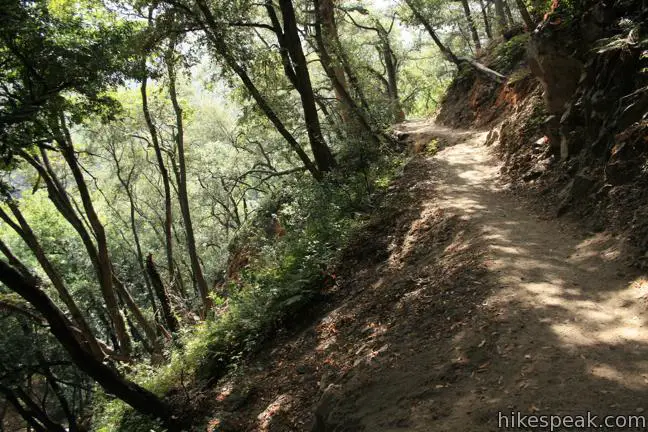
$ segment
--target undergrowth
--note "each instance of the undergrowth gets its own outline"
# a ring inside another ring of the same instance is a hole
[[[490,63],[491,67],[503,74],[507,74],[515,68],[526,55],[526,48],[530,37],[530,33],[522,33],[511,38],[511,39],[496,46],[492,54],[491,55],[493,60]]]
[[[361,152],[344,155],[348,163],[321,183],[305,180],[285,184],[280,196],[267,203],[267,207],[276,211],[287,233],[280,238],[266,236],[257,221],[251,221],[234,242],[232,248],[243,247],[250,251],[250,264],[241,270],[237,280],[230,281],[225,290],[227,297],[214,296],[219,312],[178,336],[175,345],[167,354],[167,361],[162,365],[140,365],[128,374],[133,380],[157,394],[184,401],[188,409],[195,409],[189,389],[196,389],[214,382],[237,367],[245,358],[259,349],[279,329],[299,321],[307,310],[325,297],[326,290],[336,283],[334,271],[341,251],[351,236],[367,219],[381,190],[385,189],[404,162],[403,156],[393,152],[387,157],[376,155],[385,154],[385,149],[373,149],[376,153]],[[101,432],[128,431],[163,431],[159,424],[136,413],[120,401],[102,395],[96,400],[94,418],[95,430]]]

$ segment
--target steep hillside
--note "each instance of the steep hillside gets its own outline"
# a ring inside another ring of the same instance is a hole
[[[493,144],[505,163],[502,169],[514,192],[530,194],[552,216],[572,215],[595,231],[608,231],[627,241],[626,245],[636,248],[637,264],[645,265],[644,254],[648,252],[648,178],[647,170],[648,130],[648,43],[647,34],[648,10],[641,2],[623,1],[610,2],[590,1],[577,6],[564,2],[555,2],[553,10],[531,35],[522,34],[487,49],[481,60],[487,65],[508,74],[506,83],[498,84],[470,70],[463,71],[452,84],[436,119],[441,123],[452,126],[489,128],[487,144]]]

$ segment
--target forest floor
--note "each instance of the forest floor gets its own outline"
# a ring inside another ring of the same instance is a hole
[[[628,267],[614,238],[584,231],[577,223],[537,213],[523,198],[513,195],[499,177],[500,163],[484,145],[485,133],[447,129],[427,122],[408,122],[397,127],[418,147],[436,138],[437,153],[424,149],[407,164],[402,175],[390,186],[377,213],[345,252],[329,302],[312,313],[313,324],[304,330],[280,334],[265,350],[215,391],[222,402],[212,421],[236,430],[275,431],[498,431],[498,411],[510,419],[512,410],[528,414],[648,415],[648,333],[646,327],[648,280]]]

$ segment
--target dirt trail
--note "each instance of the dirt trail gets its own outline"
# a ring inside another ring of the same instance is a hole
[[[417,155],[390,189],[378,216],[349,250],[337,295],[325,317],[299,336],[285,335],[259,362],[255,391],[246,408],[254,420],[245,427],[250,430],[389,431],[498,431],[498,412],[521,411],[526,414],[648,414],[648,338],[644,299],[648,292],[648,281],[623,267],[612,241],[586,233],[571,223],[539,217],[502,186],[498,179],[499,163],[484,145],[485,134],[450,130],[420,121],[401,125],[409,140],[419,145],[436,138],[440,151],[434,156]],[[311,416],[312,411],[318,415],[313,428]]]
[[[648,283],[638,275],[627,275],[628,269],[620,265],[614,242],[585,233],[573,224],[540,218],[514,197],[506,194],[498,180],[499,164],[484,145],[485,134],[477,134],[460,144],[445,148],[431,162],[436,169],[435,186],[439,194],[436,205],[459,215],[475,226],[484,243],[487,275],[493,285],[492,292],[483,299],[482,306],[495,313],[482,349],[494,350],[484,368],[461,385],[463,393],[438,422],[438,430],[495,430],[494,410],[521,410],[527,413],[583,413],[588,410],[598,414],[635,414],[648,408],[648,333],[645,327],[645,297],[648,291]],[[425,135],[454,135],[455,131],[413,124],[407,127]],[[416,422],[413,429],[427,430],[425,423]]]

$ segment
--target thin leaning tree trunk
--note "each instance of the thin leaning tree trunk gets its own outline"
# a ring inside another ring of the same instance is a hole
[[[278,0],[282,14],[284,34],[283,40],[292,60],[298,90],[302,104],[308,136],[315,161],[319,170],[323,172],[331,171],[335,167],[336,163],[332,153],[324,139],[322,133],[307,61],[302,48],[301,40],[299,36],[294,8],[291,0]]]
[[[430,23],[428,19],[424,17],[422,13],[414,3],[412,0],[405,0],[405,2],[412,12],[414,16],[424,27],[438,48],[447,60],[457,65],[461,64],[458,57],[448,48],[442,43],[436,32]]]
[[[333,0],[321,0],[318,7],[316,3],[315,8],[316,18],[321,27],[322,38],[329,47],[334,46],[339,37],[337,25],[335,17],[335,10]],[[336,98],[338,102],[343,123],[347,123],[351,114],[352,109],[347,102],[344,94],[340,92],[339,87],[343,88],[348,91],[348,84],[344,69],[340,62],[332,58],[329,64],[330,72],[335,78],[339,85],[333,85]]]
[[[132,167],[130,172],[125,179],[114,147],[110,150],[116,169],[116,175],[129,200],[129,224],[135,247],[135,252],[138,265],[143,276],[149,300],[155,316],[158,315],[157,307],[153,293],[151,283],[145,270],[143,253],[136,222],[136,214],[137,210],[134,193],[132,186],[132,177],[135,166]]]
[[[179,175],[178,182],[178,198],[185,228],[186,240],[193,276],[199,292],[205,313],[212,309],[213,303],[209,295],[209,290],[197,252],[193,222],[191,216],[187,187],[187,181],[184,140],[184,122],[182,109],[178,101],[176,87],[176,79],[175,62],[173,58],[174,52],[174,43],[171,43],[165,59],[167,65],[167,69],[169,81],[169,93],[176,119],[176,129],[175,139],[177,147]]]
[[[48,432],[47,428],[38,420],[36,414],[26,406],[23,405],[18,397],[12,389],[1,384],[0,385],[0,394],[2,394],[5,400],[9,402],[14,408],[17,413],[24,419],[27,424],[37,432]],[[61,429],[54,429],[54,432],[62,430],[62,426]]]
[[[151,348],[151,353],[159,353],[161,348],[157,339],[157,335],[153,326],[146,318],[128,290],[120,280],[115,276],[113,276],[113,283],[119,296],[121,297],[130,313],[144,333]]]
[[[176,431],[180,430],[169,406],[154,394],[131,381],[124,378],[109,366],[98,360],[90,353],[82,347],[75,337],[70,322],[61,311],[33,280],[29,280],[4,261],[0,259],[0,282],[27,301],[45,318],[49,325],[50,332],[61,344],[77,367],[91,377],[109,393],[114,395],[142,413],[162,420],[171,431]]]
[[[482,16],[484,23],[484,29],[489,40],[493,38],[493,37],[490,20],[489,20],[487,12],[487,8],[484,3],[484,0],[479,0]]]
[[[59,402],[61,408],[68,421],[68,428],[69,432],[78,432],[79,430],[76,417],[65,395],[49,365],[47,363],[41,352],[37,352],[38,361],[47,383],[54,393]]]
[[[535,28],[535,24],[529,13],[523,0],[515,0],[518,9],[526,26],[528,31],[530,31],[534,29]]]
[[[63,278],[50,261],[28,222],[24,217],[22,213],[14,202],[9,201],[8,205],[18,223],[16,224],[0,207],[0,218],[16,232],[23,240],[35,256],[37,261],[48,277],[63,302],[67,307],[76,325],[78,325],[80,331],[89,350],[98,358],[103,359],[105,354],[99,345],[87,321],[68,290]],[[4,250],[6,247],[3,243],[3,253],[10,258],[11,253]]]
[[[468,57],[458,57],[448,48],[443,44],[430,23],[421,13],[411,0],[405,0],[405,2],[410,8],[417,19],[425,28],[441,52],[443,53],[447,60],[453,62],[458,68],[462,66],[462,64],[466,64],[477,70],[496,82],[504,82],[505,76]]]
[[[257,88],[244,67],[239,64],[237,60],[228,49],[226,43],[220,35],[220,27],[216,21],[207,4],[204,0],[194,0],[204,18],[207,29],[208,38],[212,42],[212,46],[228,67],[239,77],[243,84],[257,104],[259,108],[286,141],[315,179],[321,181],[323,177],[317,166],[313,163],[292,134],[288,130],[266,99]]]
[[[116,333],[119,348],[124,355],[128,356],[132,348],[130,338],[126,330],[126,326],[118,306],[115,292],[112,286],[112,275],[105,270],[105,259],[107,251],[101,256],[86,225],[77,213],[65,189],[54,172],[48,160],[47,150],[41,149],[42,161],[24,151],[19,152],[20,156],[37,170],[41,178],[45,181],[49,197],[59,212],[77,232],[85,247],[96,274],[101,292]],[[74,168],[75,180],[80,179],[83,189],[87,195],[87,187],[76,161],[74,151],[67,150],[67,144],[64,137],[57,133],[57,141],[61,146],[65,161],[71,158],[71,163]],[[106,286],[105,275],[110,276],[110,280]],[[53,130],[59,130],[56,125]]]
[[[468,25],[470,30],[473,41],[477,50],[481,50],[481,45],[479,36],[469,5],[468,0],[461,0],[462,4]]]
[[[174,259],[173,222],[172,199],[169,171],[166,166],[162,150],[159,141],[157,129],[154,123],[149,109],[147,89],[147,77],[145,74],[141,83],[140,90],[142,102],[142,108],[145,120],[150,136],[156,159],[158,169],[162,180],[164,197],[164,206],[165,210],[164,219],[164,235],[165,243],[166,263],[169,281],[179,287],[183,284],[180,279],[180,273],[175,270],[176,268]],[[179,289],[180,294],[184,291]]]
[[[119,309],[117,298],[113,284],[112,264],[109,253],[106,233],[92,202],[91,196],[76,157],[70,133],[65,122],[64,114],[60,113],[58,122],[54,124],[55,136],[64,159],[71,171],[81,199],[82,205],[87,217],[96,240],[97,262],[97,269],[99,284],[102,290],[107,309],[113,322],[120,343],[129,351],[131,343],[124,320]]]
[[[173,313],[170,300],[163,283],[158,271],[156,267],[151,254],[148,254],[146,261],[146,270],[155,290],[161,305],[162,315],[165,322],[166,326],[171,333],[176,333],[179,329],[179,324],[177,319]]]

